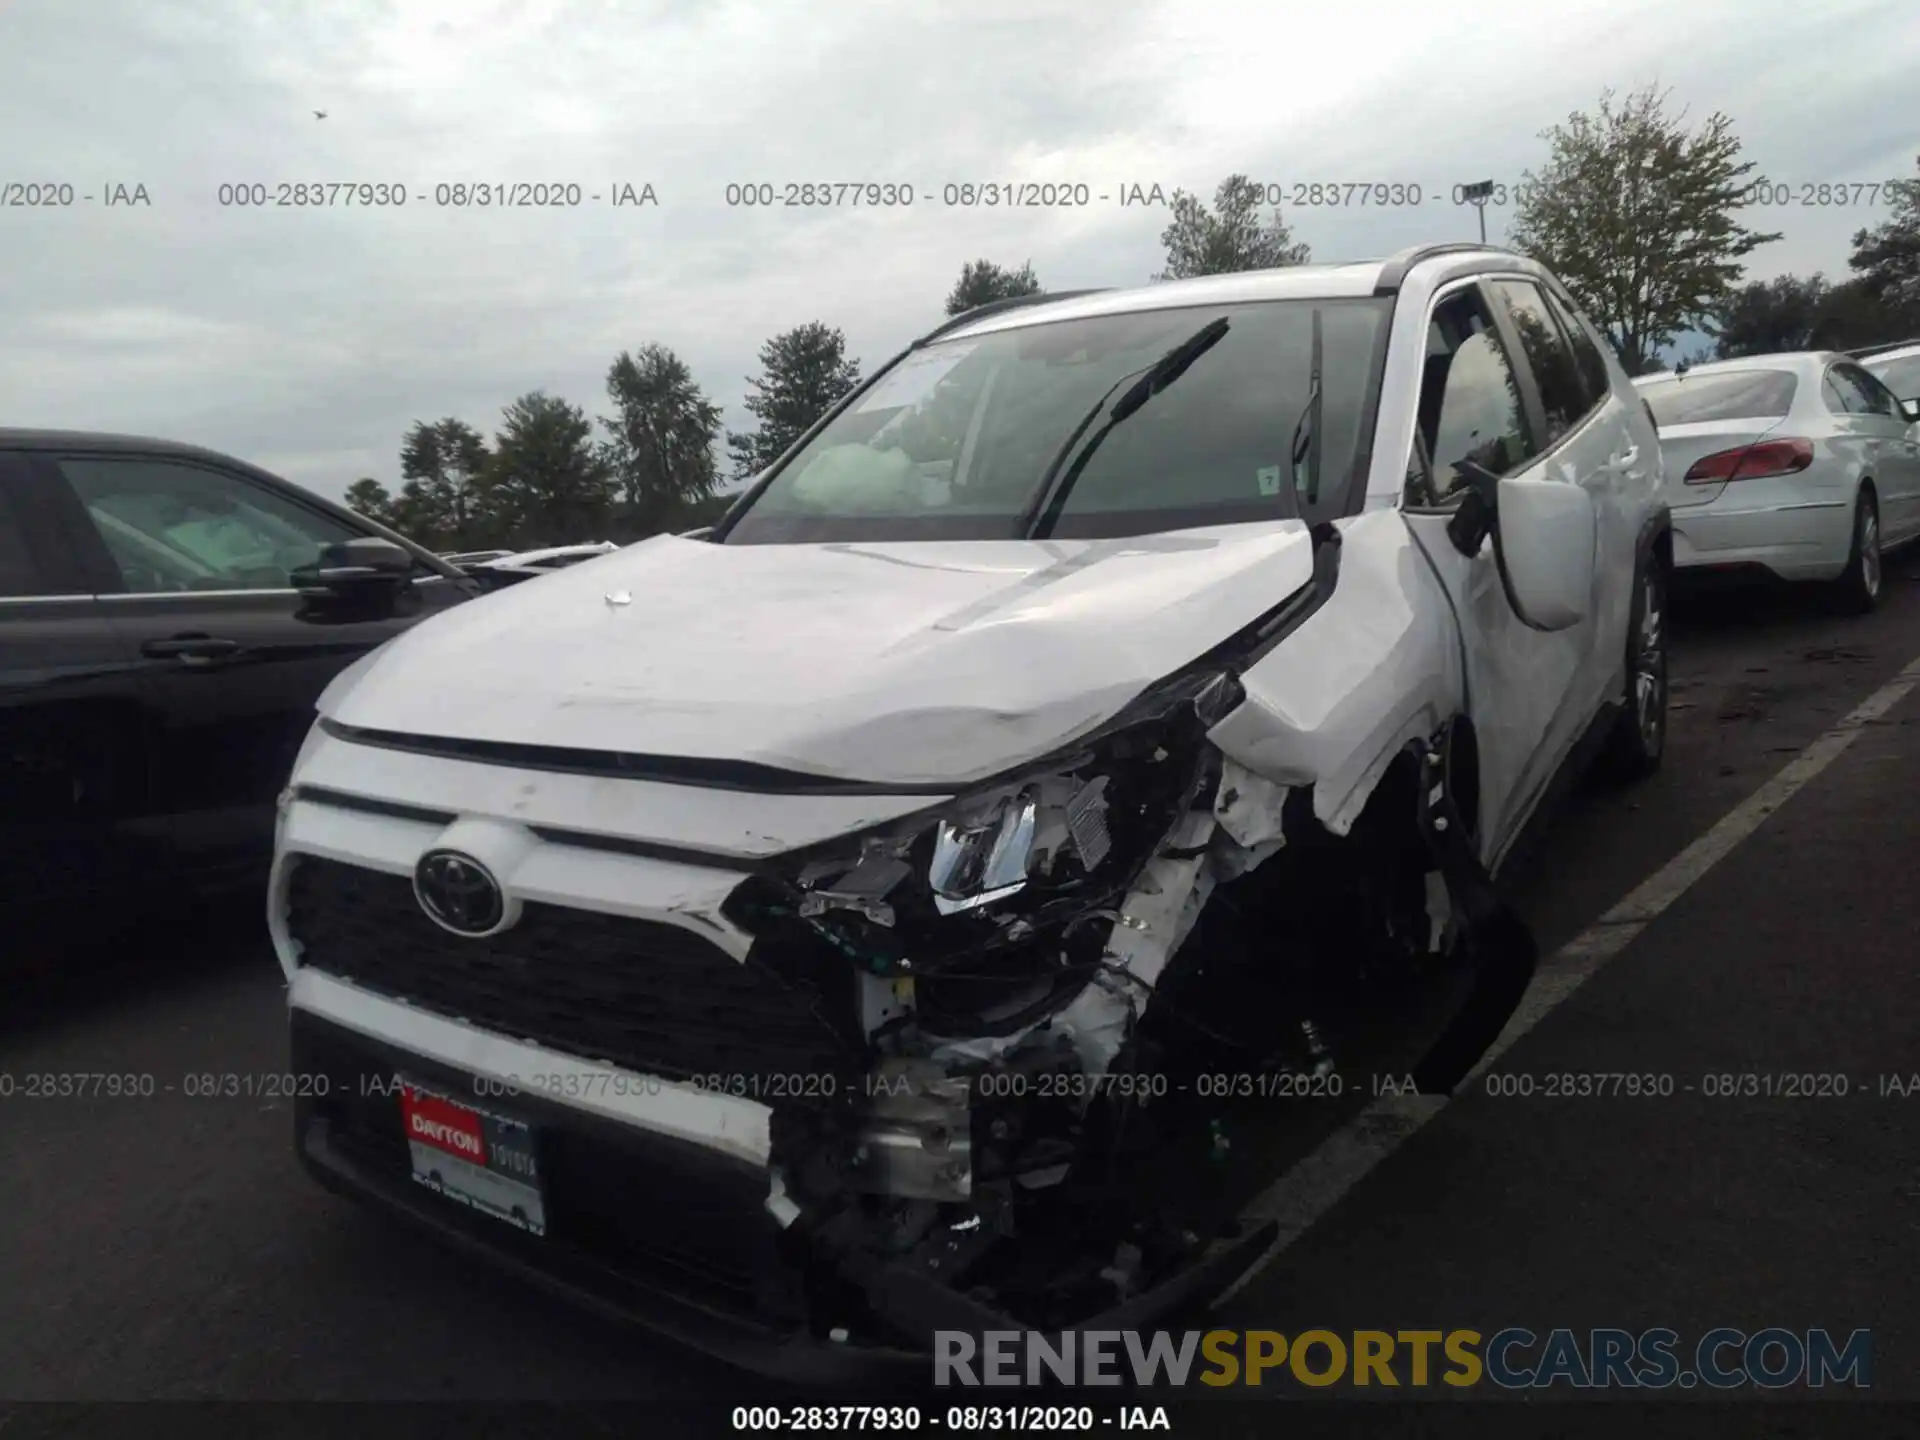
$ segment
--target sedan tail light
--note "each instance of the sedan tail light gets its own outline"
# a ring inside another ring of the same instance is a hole
[[[1685,474],[1684,484],[1723,483],[1734,480],[1790,474],[1810,468],[1814,457],[1813,444],[1802,437],[1768,440],[1709,454],[1695,461]]]

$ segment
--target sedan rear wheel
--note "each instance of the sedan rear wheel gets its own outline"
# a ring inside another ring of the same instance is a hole
[[[1865,613],[1875,609],[1880,595],[1882,580],[1882,562],[1876,498],[1871,488],[1863,485],[1856,503],[1852,541],[1846,569],[1836,583],[1838,597],[1844,608],[1853,613]]]

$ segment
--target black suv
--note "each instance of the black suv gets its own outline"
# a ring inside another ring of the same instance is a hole
[[[419,620],[478,592],[459,570],[385,528],[246,463],[204,449],[159,440],[88,433],[0,429],[0,936],[19,939],[51,918],[63,926],[90,913],[123,917],[151,899],[263,884],[271,857],[275,804],[326,684],[352,661]]]

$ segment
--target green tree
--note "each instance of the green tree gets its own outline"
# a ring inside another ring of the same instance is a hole
[[[1869,294],[1881,302],[1903,307],[1920,304],[1920,157],[1916,157],[1916,177],[1891,183],[1886,188],[1892,216],[1876,228],[1858,230],[1853,238],[1851,266]]]
[[[950,318],[995,301],[1040,293],[1041,288],[1029,261],[1017,270],[1004,269],[990,260],[981,259],[965,263],[959,278],[946,299],[945,312]]]
[[[615,413],[599,420],[610,436],[603,453],[617,489],[622,530],[632,536],[655,533],[691,505],[711,495],[718,479],[714,450],[721,426],[721,409],[707,399],[684,362],[665,346],[650,343],[633,355],[623,351],[608,370],[607,387]]]
[[[485,489],[489,455],[484,439],[474,427],[452,416],[433,422],[416,422],[404,436],[401,449],[401,474],[408,483],[403,489],[403,500],[414,529],[411,533],[423,543],[462,548],[476,544],[482,532],[494,528]]]
[[[1264,187],[1237,173],[1218,185],[1211,214],[1198,196],[1176,189],[1170,203],[1172,219],[1160,237],[1166,254],[1165,270],[1152,278],[1165,280],[1305,264],[1311,256],[1307,244],[1294,242],[1277,206],[1265,220],[1261,216]]]
[[[1733,291],[1717,310],[1709,327],[1715,336],[1714,359],[1727,359],[1810,348],[1815,329],[1825,312],[1833,289],[1823,274],[1807,276],[1781,275],[1768,280],[1754,280]]]
[[[376,478],[362,477],[347,487],[345,501],[349,508],[379,524],[394,528],[394,498]]]
[[[405,482],[391,503],[389,523],[394,528],[428,548],[458,548],[444,543],[447,537],[436,526],[437,505],[429,498],[420,480]]]
[[[1615,106],[1612,90],[1604,92],[1594,114],[1572,113],[1565,123],[1542,132],[1551,152],[1542,172],[1528,171],[1511,230],[1514,245],[1555,270],[1593,320],[1606,330],[1629,373],[1641,373],[1655,353],[1677,333],[1706,326],[1730,297],[1743,272],[1742,257],[1780,236],[1747,230],[1737,219],[1752,183],[1729,117],[1717,112],[1690,133],[1683,113],[1670,117],[1665,110],[1666,93],[1649,86]]]
[[[486,493],[513,544],[529,548],[551,544],[584,543],[602,538],[615,495],[614,477],[601,450],[592,443],[593,425],[582,408],[538,390],[524,394],[505,408],[487,477]]]
[[[1880,295],[1866,277],[1857,276],[1831,288],[1810,333],[1806,348],[1844,350],[1920,337],[1920,296],[1905,301]]]
[[[809,322],[768,340],[758,354],[764,373],[748,380],[750,391],[743,404],[759,424],[748,432],[727,434],[736,477],[751,476],[766,468],[835,403],[860,382],[860,362],[846,358],[843,331],[820,322]]]

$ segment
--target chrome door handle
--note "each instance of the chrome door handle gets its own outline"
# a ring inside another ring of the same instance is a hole
[[[1609,461],[1609,467],[1616,471],[1623,471],[1629,469],[1638,461],[1640,452],[1638,446],[1630,446],[1626,451],[1612,455]]]

